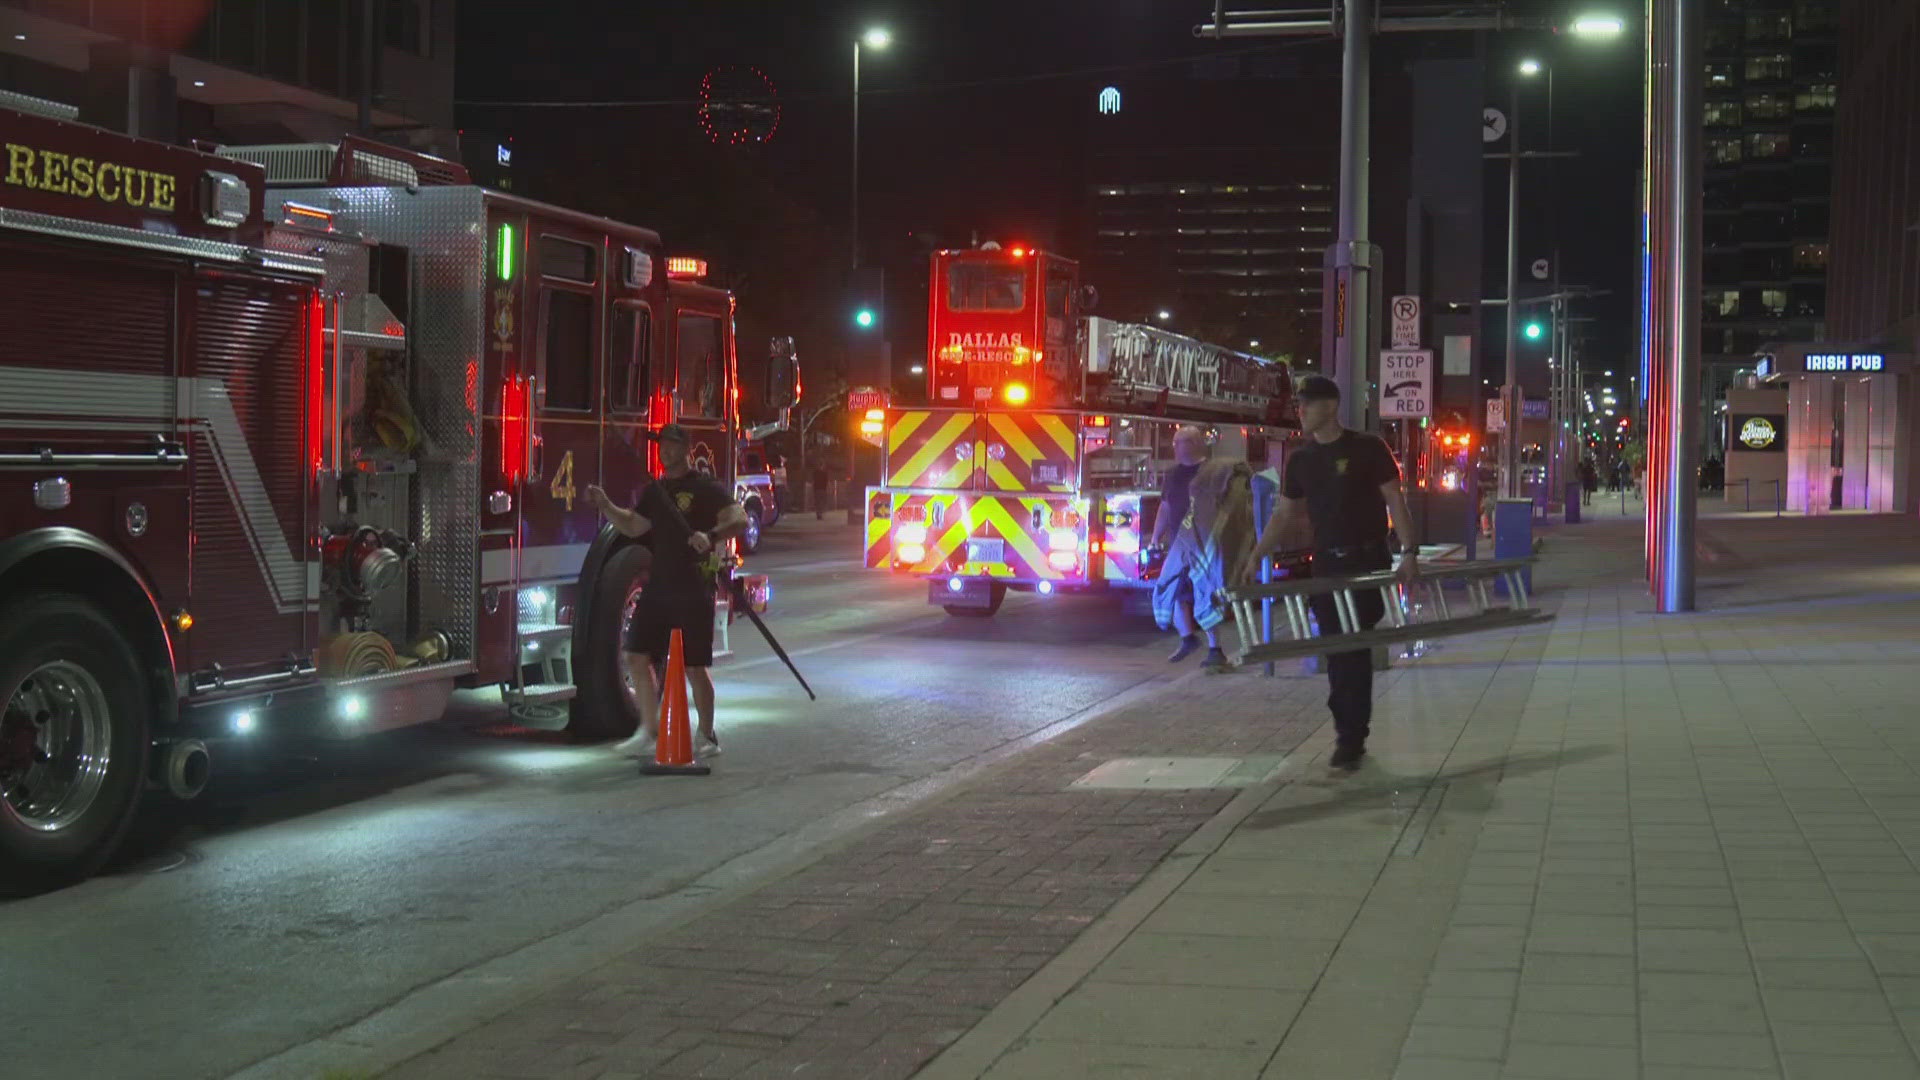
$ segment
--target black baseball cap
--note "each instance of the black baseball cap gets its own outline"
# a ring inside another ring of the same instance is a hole
[[[1338,385],[1331,379],[1323,375],[1311,374],[1301,379],[1297,391],[1297,397],[1302,401],[1321,400],[1340,400],[1341,394]]]
[[[659,429],[655,435],[656,441],[673,441],[686,445],[690,443],[690,439],[685,428],[677,423],[668,423]]]

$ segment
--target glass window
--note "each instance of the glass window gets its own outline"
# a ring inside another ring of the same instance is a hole
[[[1786,290],[1769,288],[1761,290],[1760,295],[1761,306],[1767,315],[1771,317],[1784,317],[1788,300]]]
[[[1790,312],[1794,318],[1824,318],[1824,287],[1820,285],[1799,284],[1792,286]]]
[[[678,390],[682,408],[692,415],[710,418],[723,417],[722,395],[724,378],[723,340],[720,317],[709,315],[683,313],[678,316],[677,339]]]
[[[647,412],[650,377],[650,310],[644,306],[623,304],[614,308],[608,348],[609,403],[614,411],[630,413]]]
[[[540,271],[544,276],[585,283],[595,282],[595,251],[588,245],[550,235],[542,235],[538,247]]]
[[[1741,139],[1737,137],[1730,138],[1717,138],[1709,140],[1708,149],[1708,161],[1717,164],[1738,164],[1743,158]]]
[[[1723,316],[1738,316],[1740,309],[1740,293],[1737,289],[1719,290],[1716,314]]]
[[[948,270],[949,310],[959,312],[1021,311],[1025,305],[1025,267],[985,263],[957,262],[950,265]]]
[[[1817,84],[1801,87],[1796,91],[1794,104],[1797,111],[1805,113],[1831,113],[1836,106],[1837,90],[1833,84]]]
[[[1827,248],[1825,244],[1809,242],[1795,244],[1793,256],[1793,264],[1796,269],[1821,270],[1827,266]]]
[[[1748,81],[1775,81],[1788,78],[1791,71],[1791,60],[1786,54],[1768,54],[1747,57],[1745,76]]]
[[[1707,88],[1731,88],[1735,82],[1735,63],[1722,61],[1709,63],[1707,67]]]
[[[1707,127],[1738,127],[1743,122],[1740,102],[1724,101],[1708,102],[1705,109],[1705,123]]]
[[[1776,120],[1788,118],[1791,111],[1791,105],[1787,96],[1779,93],[1758,93],[1749,95],[1746,99],[1746,110],[1749,118],[1755,120]]]
[[[1792,31],[1792,21],[1789,16],[1780,14],[1747,15],[1746,24],[1746,35],[1749,42],[1776,42],[1790,39]]]
[[[1755,159],[1779,159],[1791,156],[1791,142],[1789,136],[1783,133],[1756,133],[1748,135],[1748,156]]]
[[[539,361],[542,393],[547,409],[569,411],[591,411],[593,386],[593,299],[589,294],[557,289],[545,289],[543,350]]]
[[[1049,279],[1045,289],[1046,315],[1051,318],[1067,318],[1069,293],[1070,282],[1064,279]]]

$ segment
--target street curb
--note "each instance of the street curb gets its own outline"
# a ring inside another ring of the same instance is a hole
[[[312,1080],[331,1070],[380,1074],[427,1053],[571,979],[585,975],[720,906],[736,902],[853,845],[880,828],[955,798],[1026,752],[1078,728],[1173,689],[1206,673],[1195,670],[1176,675],[1154,675],[1032,732],[923,777],[855,803],[794,832],[728,860],[668,894],[637,899],[583,923],[410,990],[394,1002],[328,1034],[295,1045],[230,1074],[228,1080]]]
[[[1138,886],[954,1043],[913,1075],[915,1080],[975,1080],[985,1073],[1061,1000],[1098,967],[1231,836],[1234,830],[1305,767],[1323,756],[1317,753],[1300,760],[1290,755],[1268,779],[1247,787],[1171,852]],[[1315,738],[1318,726],[1301,743]]]

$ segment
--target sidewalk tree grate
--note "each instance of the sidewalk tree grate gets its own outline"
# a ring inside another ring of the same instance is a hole
[[[1069,787],[1091,789],[1166,790],[1231,788],[1245,787],[1264,781],[1275,773],[1286,759],[1284,755],[1262,755],[1246,757],[1165,757],[1119,758],[1104,763],[1072,782]]]

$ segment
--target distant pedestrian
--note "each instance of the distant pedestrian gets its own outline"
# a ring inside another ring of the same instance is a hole
[[[1599,480],[1597,471],[1592,458],[1583,458],[1580,463],[1579,470],[1583,497],[1582,505],[1590,505],[1593,497],[1599,486]]]
[[[1412,581],[1419,573],[1414,525],[1401,485],[1399,467],[1386,443],[1376,435],[1344,429],[1338,418],[1339,388],[1332,380],[1316,375],[1303,379],[1299,391],[1301,426],[1311,440],[1291,453],[1285,465],[1282,496],[1251,554],[1234,577],[1241,582],[1253,581],[1260,563],[1277,547],[1297,516],[1304,512],[1313,530],[1313,574],[1336,576],[1374,572],[1394,565],[1388,533],[1397,532],[1402,556],[1397,570],[1402,581]],[[1368,648],[1328,655],[1325,662],[1330,688],[1328,703],[1336,730],[1336,748],[1328,763],[1347,772],[1358,768],[1364,755],[1372,711],[1372,653]],[[1385,603],[1378,590],[1362,590],[1353,596],[1360,631],[1370,630],[1384,617]],[[1322,634],[1338,634],[1341,623],[1336,596],[1326,593],[1312,598],[1312,608]]]

